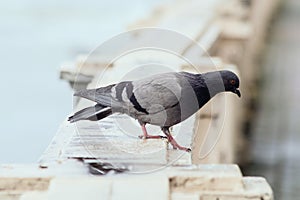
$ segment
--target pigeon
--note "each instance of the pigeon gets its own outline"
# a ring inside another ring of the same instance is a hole
[[[230,92],[235,93],[238,97],[242,97],[239,88],[240,82],[238,76],[232,72],[226,70],[214,71],[200,74],[196,74],[185,72],[170,72],[153,75],[138,80],[130,81],[124,81],[114,84],[94,89],[85,89],[75,92],[74,96],[82,97],[97,103],[93,106],[85,108],[75,113],[67,119],[71,123],[83,120],[97,121],[116,113],[126,114],[137,120],[141,126],[143,134],[140,138],[147,139],[155,139],[166,138],[173,148],[189,152],[192,150],[178,144],[172,136],[169,129],[173,126],[185,120],[195,113],[207,103],[212,98],[219,93],[224,92]],[[153,135],[149,135],[146,129],[146,124],[152,124],[160,127],[165,136]]]

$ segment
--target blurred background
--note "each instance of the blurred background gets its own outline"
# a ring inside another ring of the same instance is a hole
[[[36,162],[50,142],[62,121],[72,112],[73,91],[66,82],[59,80],[59,70],[62,62],[75,59],[79,53],[87,53],[109,38],[126,30],[127,25],[150,14],[154,7],[169,0],[146,0],[142,1],[134,0],[129,2],[104,0],[89,0],[84,2],[66,0],[58,1],[46,1],[40,2],[33,0],[13,1],[1,2],[0,11],[0,67],[1,81],[0,90],[3,91],[0,106],[0,117],[1,121],[0,131],[1,135],[0,146],[0,163],[29,163]]]
[[[26,0],[24,1],[10,1],[2,2],[0,8],[0,75],[0,89],[2,93],[0,108],[0,163],[30,163],[35,162],[46,148],[50,142],[60,124],[72,110],[72,90],[66,82],[59,80],[59,67],[62,62],[68,60],[74,60],[78,54],[87,53],[101,43],[126,29],[128,24],[148,16],[156,6],[166,3],[171,3],[175,0],[133,0],[129,2],[104,0],[100,1],[92,0],[81,2],[65,0],[59,1],[42,1]],[[247,156],[241,153],[240,157],[248,157],[242,166],[244,175],[265,176],[275,192],[275,199],[297,199],[300,194],[300,148],[299,135],[300,129],[299,116],[300,108],[299,104],[300,92],[299,82],[300,44],[300,0],[281,0],[266,29],[265,42],[255,61],[255,84],[258,89],[254,92],[255,99],[248,105],[252,111],[250,120],[245,127],[244,134],[247,140]],[[258,23],[260,19],[254,16],[252,24]],[[245,6],[251,6],[251,1],[242,1]],[[256,37],[260,30],[254,30],[252,38]],[[268,9],[268,4],[264,4],[260,10]],[[247,91],[242,91],[247,96]]]
[[[266,178],[273,188],[276,199],[298,199],[300,194],[300,131],[299,116],[300,108],[299,103],[300,95],[299,78],[300,66],[299,68],[300,59],[299,55],[300,49],[300,1],[294,0],[286,0],[281,2],[281,4],[276,14],[273,19],[266,38],[266,45],[259,65],[261,69],[261,80],[259,84],[259,90],[257,102],[257,111],[252,123],[250,130],[250,156],[251,162],[246,165],[244,172],[247,175],[258,175],[266,177]]]

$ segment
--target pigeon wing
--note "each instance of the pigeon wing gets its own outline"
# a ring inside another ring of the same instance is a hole
[[[95,89],[87,89],[81,90],[75,93],[74,96],[77,96],[85,98],[90,100],[96,102],[101,105],[104,106],[110,107],[112,103],[113,100],[114,102],[114,98],[112,96],[112,88],[116,87],[115,86],[115,84]]]
[[[132,82],[133,86],[133,94],[140,106],[144,109],[149,113],[156,113],[172,107],[178,104],[180,100],[181,96],[181,89],[180,81],[176,73],[166,73],[152,76],[147,78],[135,81]]]
[[[159,112],[172,107],[178,104],[180,100],[181,96],[182,86],[182,77],[177,73],[165,73],[163,74],[154,75],[146,78],[134,81],[126,81],[100,88],[87,90],[82,90],[74,94],[75,96],[79,96],[96,102],[104,106],[114,106],[118,108],[126,108],[130,110],[133,109],[146,114]]]

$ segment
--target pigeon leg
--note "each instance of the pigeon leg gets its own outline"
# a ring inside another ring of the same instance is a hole
[[[165,136],[155,135],[149,135],[146,129],[145,124],[141,124],[142,132],[143,130],[143,135],[140,135],[139,138],[144,139],[161,139],[166,138]]]
[[[173,149],[177,149],[182,150],[187,152],[191,152],[191,149],[186,147],[180,146],[175,140],[172,136],[169,130],[169,128],[163,127],[162,130],[167,137],[168,141],[169,142],[170,142],[173,147]]]

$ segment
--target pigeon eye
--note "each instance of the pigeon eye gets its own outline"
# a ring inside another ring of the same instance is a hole
[[[230,79],[230,84],[233,85],[235,85],[236,81],[232,79],[231,81]]]

